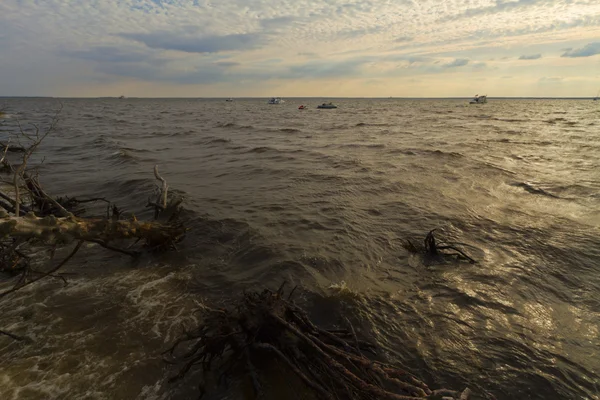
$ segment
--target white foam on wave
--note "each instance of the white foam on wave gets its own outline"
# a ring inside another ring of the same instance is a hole
[[[193,266],[174,268],[162,265],[148,265],[141,267],[114,272],[109,275],[93,278],[85,277],[70,279],[67,286],[57,280],[46,279],[30,286],[5,299],[5,310],[0,317],[0,327],[13,333],[30,337],[34,341],[27,343],[16,343],[0,336],[0,363],[3,367],[0,373],[0,399],[50,399],[81,398],[90,399],[137,398],[162,399],[159,393],[164,381],[164,365],[160,353],[181,334],[181,324],[194,325],[198,323],[193,311],[204,306],[187,291],[187,283],[191,280]]]

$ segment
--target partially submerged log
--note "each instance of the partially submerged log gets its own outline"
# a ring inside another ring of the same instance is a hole
[[[154,176],[161,184],[159,189],[157,204],[153,205],[155,218],[151,221],[139,221],[133,216],[125,220],[118,207],[103,198],[85,199],[81,200],[74,197],[53,198],[41,185],[37,171],[27,167],[30,157],[46,137],[52,132],[58,121],[59,110],[47,128],[42,131],[37,125],[33,125],[33,133],[26,133],[17,119],[20,135],[18,141],[27,141],[31,144],[24,148],[23,155],[19,155],[20,164],[13,164],[6,153],[16,148],[7,142],[3,146],[0,161],[4,171],[11,175],[10,187],[5,179],[4,186],[0,186],[0,272],[6,272],[12,275],[19,273],[20,277],[13,289],[0,293],[0,298],[20,288],[55,272],[67,262],[79,249],[84,242],[96,243],[110,250],[136,257],[140,252],[131,249],[133,244],[141,243],[146,249],[157,250],[174,249],[177,242],[182,239],[185,229],[178,220],[181,198],[168,203],[166,180],[158,174],[158,166],[154,167]],[[39,258],[40,248],[46,248],[52,259],[58,246],[63,246],[71,242],[77,242],[70,255],[55,267],[42,271],[32,268],[33,258]],[[101,201],[108,203],[106,218],[85,218],[80,204]],[[132,245],[126,247],[122,245],[134,241]]]
[[[48,243],[59,243],[64,244],[79,240],[88,241],[101,241],[105,243],[130,239],[142,239],[151,247],[159,247],[163,248],[171,246],[181,238],[185,231],[181,224],[164,224],[154,221],[139,221],[135,219],[128,220],[94,219],[80,218],[73,215],[66,217],[58,218],[52,215],[41,218],[32,213],[22,217],[11,216],[0,212],[0,239],[8,236],[21,239],[38,239]]]
[[[261,371],[256,368],[253,360],[272,360],[297,376],[318,399],[379,400],[458,399],[465,400],[469,398],[470,389],[459,392],[445,389],[433,390],[415,376],[397,366],[368,358],[363,354],[374,349],[374,345],[358,339],[354,330],[325,330],[314,325],[303,310],[284,297],[283,286],[277,291],[265,290],[259,293],[248,293],[231,309],[207,309],[202,323],[197,328],[187,332],[166,352],[170,357],[169,362],[183,364],[178,374],[169,380],[174,381],[181,379],[196,365],[206,372],[219,360],[225,373],[245,366],[250,373],[255,390],[256,398],[260,398],[262,393]],[[183,354],[176,355],[183,346]]]

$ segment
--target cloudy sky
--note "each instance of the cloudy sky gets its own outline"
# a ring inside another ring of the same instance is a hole
[[[600,0],[0,0],[0,95],[95,96],[187,97],[242,96],[306,96],[407,97],[470,96],[476,93],[486,93],[491,96],[593,96],[600,90]]]

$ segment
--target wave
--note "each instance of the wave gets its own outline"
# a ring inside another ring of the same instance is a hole
[[[279,129],[280,132],[289,133],[298,133],[303,132],[299,129],[291,128],[283,128]]]
[[[255,129],[255,127],[251,125],[242,125],[232,122],[229,122],[225,123],[217,123],[214,128],[235,128],[247,130]]]
[[[386,147],[386,145],[384,144],[376,144],[378,143],[372,144],[367,144],[352,143],[348,144],[343,144],[336,147],[345,148],[370,148],[381,149]]]
[[[402,154],[412,156],[427,156],[442,157],[459,158],[463,158],[464,156],[463,154],[456,152],[448,152],[440,150],[416,149],[393,149],[386,152],[389,154]]]
[[[255,147],[247,151],[246,153],[258,153],[273,152],[277,152],[280,151],[276,149],[271,147],[265,146],[257,146],[259,147]]]
[[[521,188],[530,193],[533,194],[545,196],[551,198],[556,198],[556,199],[560,198],[560,197],[548,192],[545,190],[538,187],[536,187],[529,183],[525,182],[516,182],[509,184],[512,186]]]
[[[361,122],[354,125],[357,127],[364,127],[362,126],[371,127],[369,126],[378,127],[387,127],[394,126],[393,124],[385,123],[367,123]]]
[[[204,144],[219,144],[230,143],[231,141],[230,139],[220,138],[213,138],[215,139],[210,139],[207,141],[201,142]]]
[[[121,149],[109,155],[109,159],[117,161],[117,164],[127,163],[131,162],[132,163],[137,163],[139,160],[139,158],[127,150]]]

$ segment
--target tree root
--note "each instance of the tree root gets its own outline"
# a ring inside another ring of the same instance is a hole
[[[203,371],[208,371],[216,360],[221,360],[232,369],[232,364],[241,364],[245,359],[258,398],[261,389],[259,373],[250,362],[252,358],[266,360],[265,355],[269,354],[289,371],[297,376],[318,399],[381,400],[409,400],[442,398],[455,399],[468,399],[469,389],[461,393],[453,391],[433,391],[423,382],[411,374],[393,365],[370,359],[363,355],[357,347],[362,347],[355,334],[344,331],[326,331],[315,326],[301,308],[283,298],[283,286],[276,293],[268,290],[258,293],[247,293],[232,310],[210,309],[206,312],[203,324],[192,331],[186,332],[166,353],[170,354],[169,363],[184,363],[179,372],[170,381],[181,379],[195,366],[200,366]],[[178,356],[174,353],[183,348],[187,350],[184,355]]]

